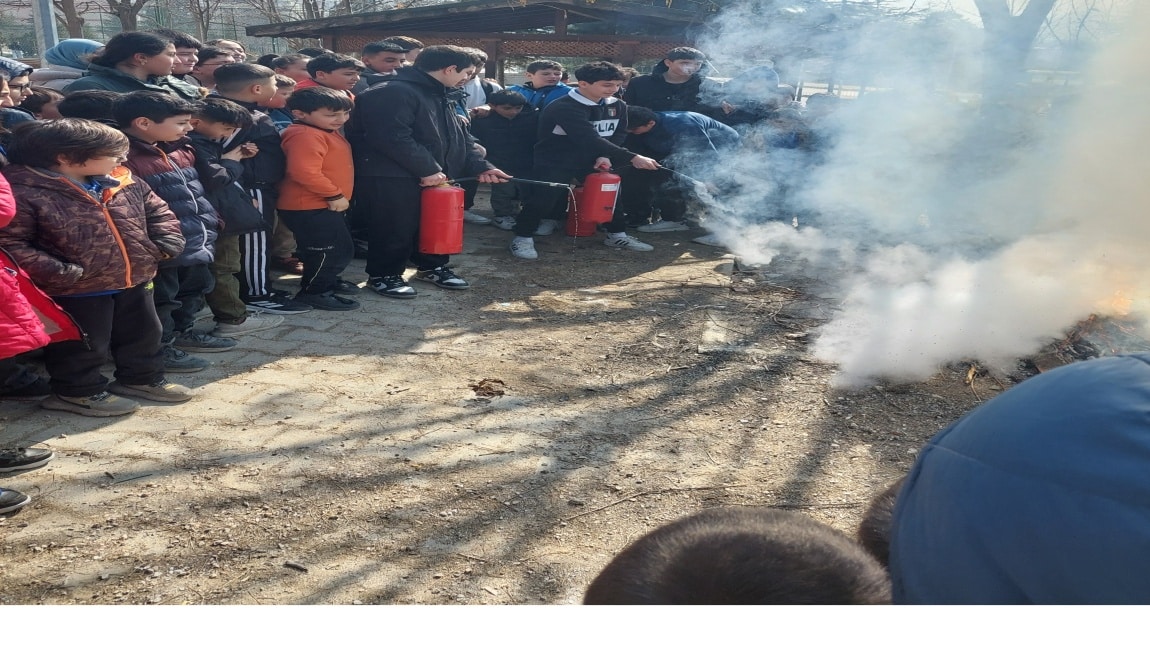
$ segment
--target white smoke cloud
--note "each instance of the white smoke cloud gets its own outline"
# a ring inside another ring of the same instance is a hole
[[[1006,142],[1007,154],[993,155],[999,133],[981,132],[975,109],[902,68],[903,78],[878,68],[872,72],[890,92],[865,97],[836,114],[836,142],[820,165],[807,166],[790,151],[744,154],[722,162],[735,187],[723,194],[712,225],[733,250],[751,261],[769,262],[780,253],[801,256],[822,279],[832,280],[842,308],[821,330],[813,349],[817,357],[839,364],[838,385],[859,385],[875,379],[914,380],[928,378],[945,362],[970,359],[1005,370],[1090,315],[1150,315],[1150,263],[1146,259],[1150,230],[1150,164],[1144,143],[1150,140],[1150,119],[1144,115],[1150,92],[1150,11],[1143,10],[1120,38],[1104,46],[1084,78],[1105,82],[1053,117],[1036,109],[1025,139]],[[719,18],[713,38],[701,46],[723,66],[800,46],[794,29],[771,30],[750,3]],[[867,40],[867,48],[891,48],[883,52],[853,50],[852,55],[870,60],[896,60],[909,41],[888,38]],[[792,189],[779,195],[775,178],[798,177]],[[782,201],[787,215],[779,221],[765,218]],[[974,55],[978,44],[952,42],[954,49]],[[799,228],[791,226],[790,213],[798,213]]]

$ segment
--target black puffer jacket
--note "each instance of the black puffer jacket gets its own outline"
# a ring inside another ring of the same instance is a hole
[[[241,184],[244,168],[241,162],[222,158],[223,146],[221,142],[209,139],[193,131],[189,136],[196,153],[197,171],[201,182],[204,186],[207,198],[216,210],[220,223],[220,233],[226,235],[239,235],[257,231],[270,230],[271,226],[266,222],[262,213],[255,205],[252,198]]]
[[[697,73],[685,82],[680,84],[667,83],[663,75],[668,69],[664,62],[660,61],[653,69],[651,74],[643,75],[632,79],[628,85],[623,98],[628,105],[645,107],[657,112],[674,111],[688,111],[702,114],[715,118],[722,114],[718,99],[719,85],[704,76],[703,72]]]
[[[447,88],[433,77],[413,67],[400,68],[393,79],[373,86],[356,99],[356,108],[345,128],[346,137],[352,146],[357,176],[421,178],[443,172],[450,178],[473,176],[492,168],[484,159],[455,111],[454,103],[459,91]]]
[[[259,153],[242,161],[244,172],[241,182],[245,188],[273,192],[284,177],[286,166],[286,159],[281,146],[280,133],[271,119],[257,104],[226,98],[248,110],[252,115],[254,122],[252,126],[243,128],[223,142],[223,152],[228,152],[246,143],[255,143],[259,149]]]
[[[198,176],[194,149],[187,137],[175,142],[161,142],[153,144],[129,136],[130,146],[126,165],[138,179],[143,180],[169,207],[179,219],[181,232],[186,240],[183,252],[176,258],[163,262],[163,266],[185,266],[211,263],[214,257],[214,243],[217,237],[218,223],[216,211],[205,195],[205,189]]]

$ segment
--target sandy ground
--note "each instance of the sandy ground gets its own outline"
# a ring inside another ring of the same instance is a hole
[[[840,392],[827,385],[834,368],[811,358],[806,342],[836,304],[807,296],[809,285],[781,258],[761,272],[741,272],[722,250],[690,243],[701,231],[647,235],[657,250],[640,254],[606,248],[599,238],[540,238],[538,263],[513,260],[505,250],[510,233],[469,225],[466,247],[453,264],[475,287],[454,293],[421,283],[418,299],[398,302],[364,291],[360,312],[293,315],[283,326],[245,337],[232,352],[206,355],[212,368],[172,379],[197,389],[198,399],[183,405],[148,404],[127,418],[94,419],[40,410],[35,403],[4,402],[0,411],[0,443],[45,442],[59,453],[49,467],[0,480],[35,497],[35,504],[0,520],[0,604],[573,604],[600,568],[623,547],[652,528],[700,509],[723,505],[759,505],[795,509],[852,534],[869,498],[907,470],[924,439],[1003,387],[988,379],[965,384],[965,366],[947,367],[929,382]],[[361,260],[344,277],[363,281]]]

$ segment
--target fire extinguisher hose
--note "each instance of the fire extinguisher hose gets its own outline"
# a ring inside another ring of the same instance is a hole
[[[512,177],[507,180],[509,182],[513,182],[522,183],[545,186],[556,188],[561,188],[569,190],[573,189],[575,185],[557,182],[548,182],[536,180],[531,180]],[[478,177],[465,177],[448,181],[454,183],[474,180],[478,179]]]

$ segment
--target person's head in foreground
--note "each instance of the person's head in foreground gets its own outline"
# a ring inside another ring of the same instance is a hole
[[[655,530],[629,546],[604,568],[587,589],[583,604],[652,605],[841,604],[882,604],[890,602],[890,584],[884,568],[846,535],[797,512],[750,508],[718,508],[703,511]]]

